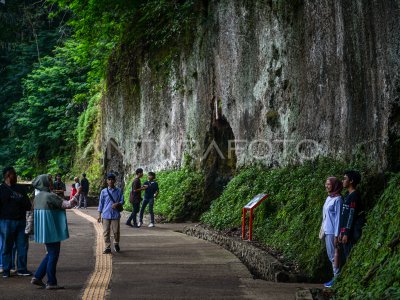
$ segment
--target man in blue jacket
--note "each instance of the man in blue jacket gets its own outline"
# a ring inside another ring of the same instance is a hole
[[[121,189],[115,186],[116,178],[114,174],[111,173],[107,175],[107,181],[108,187],[102,190],[100,194],[99,204],[98,211],[99,212],[98,221],[103,223],[103,232],[105,243],[105,247],[104,254],[111,254],[111,243],[110,234],[111,230],[113,231],[114,241],[114,248],[116,252],[120,251],[119,243],[120,239],[120,219],[121,215],[119,210],[123,207],[124,201],[123,193]]]

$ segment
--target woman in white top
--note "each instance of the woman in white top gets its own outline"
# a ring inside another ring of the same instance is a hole
[[[335,264],[335,249],[337,245],[339,233],[341,209],[342,203],[342,198],[341,194],[343,187],[342,182],[335,177],[328,177],[325,184],[326,190],[328,192],[328,196],[325,201],[323,208],[323,214],[322,229],[324,234],[326,246],[327,254],[329,259],[332,263],[333,272],[334,276],[332,280],[323,285],[328,288],[332,286],[334,282],[334,278],[339,274],[339,269],[338,260]]]

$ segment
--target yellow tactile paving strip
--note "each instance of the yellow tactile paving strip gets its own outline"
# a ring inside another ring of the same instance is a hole
[[[94,225],[96,232],[96,257],[95,268],[88,281],[88,283],[83,293],[82,300],[98,300],[105,299],[107,290],[111,279],[112,271],[112,255],[104,255],[103,253],[105,246],[103,235],[103,229],[101,224],[97,222],[95,218],[84,213],[76,209],[73,209],[74,213],[86,219]]]

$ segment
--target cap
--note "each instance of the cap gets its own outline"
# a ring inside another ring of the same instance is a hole
[[[115,179],[116,178],[115,174],[111,173],[108,173],[107,175],[107,179]]]

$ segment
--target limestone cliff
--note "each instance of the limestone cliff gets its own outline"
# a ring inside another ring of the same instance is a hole
[[[286,0],[216,0],[202,1],[191,45],[178,50],[173,62],[169,64],[166,77],[152,67],[151,60],[146,53],[131,55],[133,49],[122,49],[121,54],[110,60],[107,90],[102,102],[102,144],[108,169],[120,170],[121,175],[132,172],[138,166],[156,170],[177,167],[188,157],[196,166],[207,169],[213,178],[228,178],[238,166],[260,162],[268,166],[278,166],[300,162],[319,155],[341,158],[365,157],[378,171],[396,165],[399,157],[397,142],[399,135],[400,86],[399,77],[400,51],[400,2],[396,0],[359,0],[355,1],[301,0],[292,1]]]

